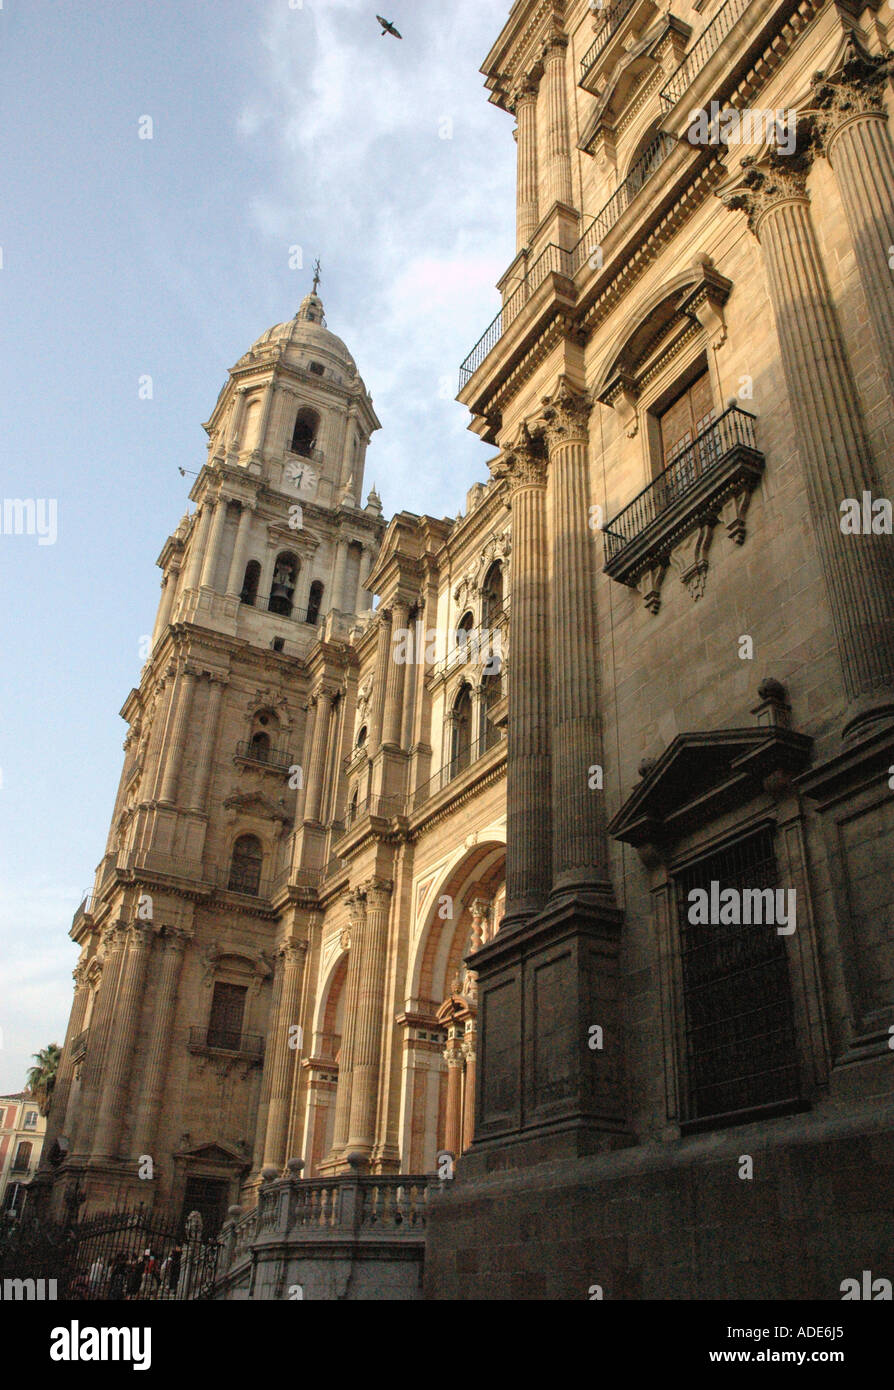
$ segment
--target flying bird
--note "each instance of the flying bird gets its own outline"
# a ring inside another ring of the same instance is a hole
[[[376,19],[382,27],[382,38],[389,34],[399,39],[402,39],[402,35],[391,21],[384,18],[380,15],[376,15]]]

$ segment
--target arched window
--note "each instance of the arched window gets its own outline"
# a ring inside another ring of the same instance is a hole
[[[355,789],[351,797],[348,809],[347,822],[348,826],[352,825],[357,819],[359,800],[359,789]]]
[[[274,568],[273,579],[268,607],[269,611],[284,616],[290,616],[292,612],[294,591],[300,566],[297,558],[293,553],[285,552],[278,555]]]
[[[474,614],[470,611],[463,616],[458,625],[456,632],[456,660],[463,661],[468,660],[470,649],[470,635],[474,627]]]
[[[307,623],[314,625],[317,623],[323,598],[324,586],[321,581],[314,581],[311,585],[309,593],[309,599],[306,619]]]
[[[320,423],[320,416],[310,408],[304,407],[299,410],[296,418],[291,441],[291,451],[304,457],[309,457],[313,455]]]
[[[236,840],[233,849],[228,885],[229,890],[257,897],[259,891],[263,858],[263,853],[260,840],[255,835],[242,835]]]
[[[469,765],[471,760],[472,730],[472,692],[469,684],[463,684],[454,703],[452,713],[453,722],[451,760],[451,776],[455,777]]]
[[[251,739],[250,744],[250,749],[251,755],[255,760],[263,762],[269,761],[271,746],[271,741],[269,735],[265,732],[260,731],[254,734]]]
[[[501,676],[497,674],[489,674],[484,676],[482,683],[483,722],[482,737],[483,751],[490,749],[500,740],[500,733],[499,729],[488,716],[502,696],[502,689]]]
[[[632,200],[664,160],[674,142],[662,133],[657,122],[645,132],[636,146],[629,164],[626,178],[627,202]]]
[[[485,578],[483,589],[482,624],[486,628],[491,629],[502,615],[503,605],[503,579],[501,562],[497,561],[489,569]]]
[[[363,725],[359,731],[356,738],[355,746],[358,750],[364,747],[367,739],[367,726]]]
[[[251,560],[246,566],[240,599],[243,604],[254,606],[257,596],[261,570],[261,565],[257,560]]]

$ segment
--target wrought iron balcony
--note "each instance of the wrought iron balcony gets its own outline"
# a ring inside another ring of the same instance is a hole
[[[223,1051],[235,1053],[258,1060],[262,1058],[264,1053],[264,1036],[213,1026],[191,1026],[189,1032],[189,1050],[198,1050]]]
[[[367,816],[385,818],[403,814],[405,807],[404,797],[376,795],[356,804],[348,804],[345,815],[345,826],[347,830]]]
[[[617,0],[614,4],[606,6],[603,10],[604,22],[593,43],[581,60],[581,85],[585,82],[609,41],[620,26],[634,4],[634,0]]]
[[[706,429],[603,528],[606,548],[605,572],[622,583],[633,584],[651,564],[665,563],[672,548],[698,525],[716,520],[727,499],[749,493],[756,487],[765,463],[755,444],[755,417],[733,404]],[[744,536],[744,523],[739,518],[729,523],[730,537],[741,543]]]
[[[324,460],[324,451],[311,445],[306,445],[293,441],[288,445],[287,452],[293,456],[303,458],[318,465],[322,465]]]
[[[660,98],[666,108],[670,109],[685,95],[695,78],[748,7],[752,0],[726,0],[726,2],[707,26],[696,42],[661,90]]]
[[[506,331],[514,319],[551,272],[562,274],[569,278],[573,276],[573,253],[550,242],[526,272],[523,282],[506,301],[501,309],[467,357],[460,368],[460,391],[463,388]]]
[[[666,159],[678,143],[666,133],[660,132],[635,163],[626,177],[593,220],[577,246],[589,248],[578,255],[578,265],[582,264],[602,242],[647,181]]]
[[[265,749],[254,746],[250,741],[242,740],[237,745],[236,756],[244,760],[264,766],[272,770],[288,771],[293,764],[291,755],[288,750],[272,747]]]

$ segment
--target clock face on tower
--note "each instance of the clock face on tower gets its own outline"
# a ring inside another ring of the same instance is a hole
[[[318,474],[308,464],[292,462],[286,466],[285,474],[286,478],[294,487],[298,491],[306,495],[310,495],[315,492],[319,479]]]

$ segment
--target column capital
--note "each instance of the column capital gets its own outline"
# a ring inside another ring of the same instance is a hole
[[[519,108],[529,104],[536,104],[538,93],[539,82],[529,74],[518,80],[513,86],[508,95],[506,101],[507,107],[511,114],[518,116]]]
[[[514,443],[503,449],[502,455],[489,466],[495,478],[506,479],[511,494],[525,487],[535,487],[546,488],[547,462],[542,440],[534,436],[526,423]]]
[[[567,35],[558,31],[554,31],[545,38],[542,46],[541,57],[543,62],[557,59],[564,60],[565,52],[569,45],[569,39]]]
[[[327,704],[331,705],[334,701],[338,693],[338,689],[330,683],[323,682],[314,689],[311,695],[311,702],[318,705],[323,704]]]
[[[561,445],[574,442],[586,443],[588,439],[588,421],[593,402],[588,393],[575,390],[564,375],[560,378],[553,396],[543,398],[546,443],[550,453]]]
[[[894,68],[894,61],[889,55],[872,55],[867,53],[851,33],[845,37],[842,59],[833,72],[818,71],[811,80],[813,102],[810,114],[818,139],[827,155],[835,136],[850,120],[864,116],[874,116],[887,121],[884,99],[885,85]]]
[[[361,891],[365,897],[367,909],[374,908],[383,908],[387,906],[393,887],[392,881],[373,876],[362,885]]]
[[[183,954],[192,935],[185,928],[166,926],[162,928],[161,937],[162,946],[164,950],[173,954]]]
[[[742,174],[715,191],[728,210],[741,210],[746,214],[750,230],[759,238],[760,226],[767,213],[783,204],[810,203],[806,182],[811,160],[810,152],[801,150],[796,156],[784,157],[774,153],[759,161],[750,156],[741,161]]]
[[[282,942],[274,953],[275,958],[280,959],[285,966],[301,964],[306,955],[308,944],[307,940],[290,939]]]
[[[156,934],[156,930],[151,921],[135,920],[129,924],[126,930],[126,939],[128,947],[135,947],[142,951],[146,951],[150,948]]]
[[[72,976],[74,982],[75,990],[79,991],[87,985],[88,982],[89,962],[81,962],[73,969]]]

